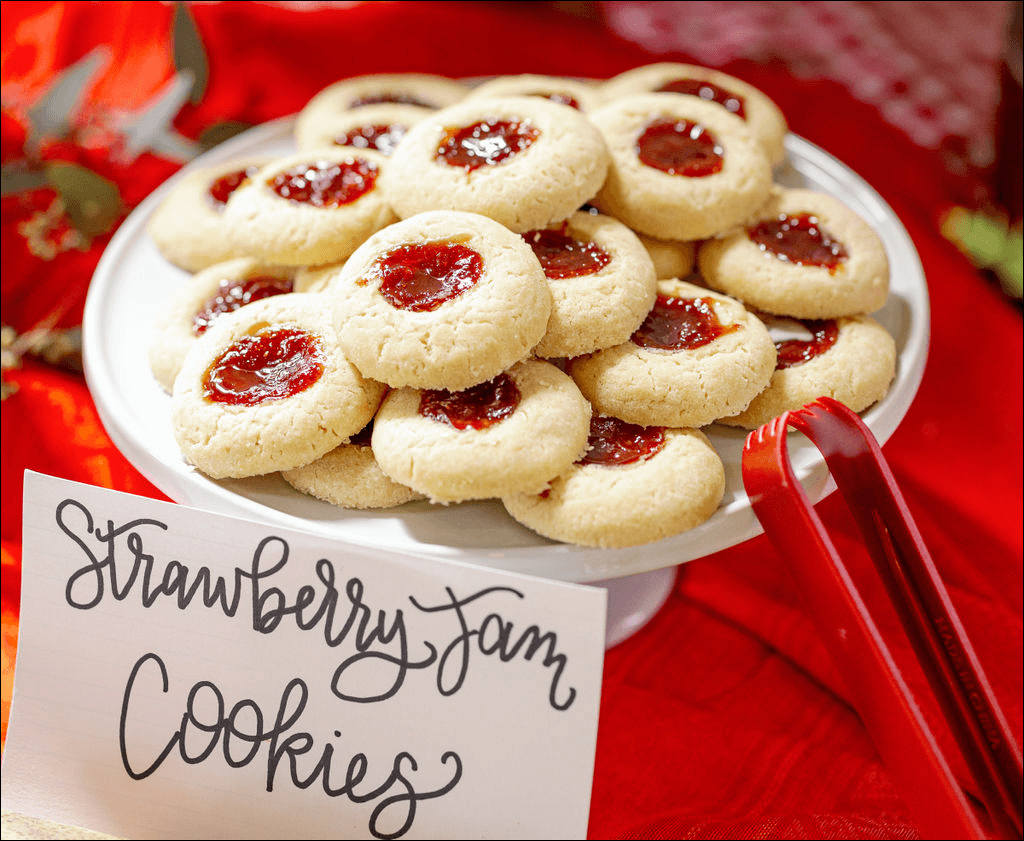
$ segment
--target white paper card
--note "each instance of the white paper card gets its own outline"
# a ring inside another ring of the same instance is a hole
[[[392,555],[265,525],[30,473],[25,482],[22,597],[15,689],[3,767],[3,808],[128,838],[585,838],[587,828],[603,664],[606,591],[602,589],[492,571],[474,566]]]

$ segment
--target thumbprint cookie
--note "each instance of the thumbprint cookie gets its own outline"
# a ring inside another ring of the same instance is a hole
[[[246,256],[245,250],[230,237],[230,224],[225,219],[224,211],[230,196],[273,158],[267,157],[247,157],[189,171],[174,185],[147,222],[147,233],[161,255],[176,266],[190,272],[197,272],[212,265],[235,257]]]
[[[755,397],[742,413],[718,420],[722,424],[754,429],[787,411],[798,409],[822,396],[832,397],[857,412],[864,411],[886,395],[895,374],[896,352],[894,340],[881,324],[869,316],[860,315],[833,319],[811,320],[769,319],[770,330],[790,337],[776,339],[777,363],[767,388]]]
[[[292,469],[315,461],[363,428],[376,412],[386,387],[361,375],[345,356],[339,343],[337,317],[319,294],[294,293],[261,300],[219,317],[188,351],[174,385],[171,401],[172,432],[185,458],[200,471],[213,478],[239,478]]]
[[[744,301],[752,308],[773,314],[807,318],[829,318],[874,312],[885,304],[889,288],[889,269],[885,249],[877,233],[857,214],[832,196],[808,190],[778,188],[750,225],[728,235],[702,244],[697,255],[699,270],[709,286]]]
[[[700,427],[745,409],[752,399],[767,386],[776,362],[776,349],[766,326],[736,300],[680,280],[659,281],[657,299],[649,315],[626,343],[568,361],[568,371],[598,413],[610,415],[636,424],[681,427]]]
[[[595,110],[589,116],[605,137],[611,156],[607,179],[592,203],[640,233],[658,239],[690,241],[716,236],[750,219],[769,197],[772,183],[768,158],[742,119],[716,105],[694,97],[656,93],[616,100]]]
[[[343,260],[370,235],[395,219],[378,183],[389,158],[373,150],[338,147],[317,149],[281,157],[264,167],[236,190],[225,207],[224,218],[230,229],[229,234],[246,255],[271,263],[299,266],[326,264]]]
[[[328,282],[324,292],[342,316],[340,340],[347,355],[363,374],[391,386],[461,390],[490,379],[528,355],[545,334],[551,309],[549,285],[537,257],[523,238],[485,216],[453,211],[437,211],[418,215],[386,227],[366,241]]]
[[[371,444],[382,470],[391,478],[422,493],[435,502],[448,503],[472,499],[495,498],[518,492],[537,492],[585,453],[592,410],[571,379],[554,364],[529,358],[484,383],[462,391],[402,389],[390,390],[375,418]]]
[[[393,153],[383,180],[385,192],[396,213],[403,219],[429,210],[456,210],[483,214],[520,233],[562,222],[592,197],[605,181],[609,158],[604,139],[593,123],[575,109],[537,97],[521,96],[468,100],[430,115],[411,128]]]
[[[613,548],[643,545],[690,530],[709,519],[723,499],[725,484],[724,464],[707,437],[699,430],[636,425],[601,415],[593,417],[587,453],[540,492],[511,494],[501,499],[512,518],[541,535],[557,541],[592,547]]]
[[[634,68],[608,80],[601,86],[601,95],[604,102],[633,97],[642,93],[664,92],[692,96],[715,104],[743,119],[765,150],[772,165],[780,163],[785,156],[784,141],[788,128],[784,113],[763,91],[738,78],[711,68],[688,64],[662,62]]]

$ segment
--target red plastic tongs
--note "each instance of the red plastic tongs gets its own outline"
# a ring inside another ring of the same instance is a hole
[[[824,397],[800,409],[786,413],[748,435],[742,458],[743,481],[754,510],[776,550],[795,570],[808,609],[846,682],[853,703],[925,838],[1022,838],[1022,757],[966,633],[878,444],[859,416],[837,401]],[[792,470],[787,451],[787,426],[805,434],[822,453],[833,478],[859,526],[875,572],[880,579],[973,782],[972,790],[985,808],[977,811],[954,774],[848,569],[840,557]]]

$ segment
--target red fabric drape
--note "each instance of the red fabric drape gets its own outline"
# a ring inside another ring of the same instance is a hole
[[[763,537],[684,566],[669,602],[649,626],[607,654],[589,834],[593,838],[914,837],[918,834],[800,606],[799,584],[789,579],[785,563]],[[966,191],[962,179],[834,82],[796,78],[783,64],[735,63],[722,68],[759,86],[782,106],[794,130],[852,166],[884,196],[908,228],[925,266],[933,310],[931,350],[921,389],[905,420],[884,449],[1020,742],[1021,737],[1022,355],[1021,310],[939,233],[939,218]],[[655,56],[621,40],[595,22],[565,15],[542,4],[401,2],[325,5],[234,2],[189,5],[209,65],[202,100],[183,107],[173,126],[189,139],[227,120],[253,124],[297,111],[313,93],[339,78],[371,72],[423,71],[465,77],[524,72],[606,77],[638,64],[687,56]],[[125,213],[180,165],[148,150],[132,161],[118,144],[116,128],[126,112],[144,108],[174,74],[171,34],[175,8],[167,3],[6,3],[2,5],[3,165],[29,160],[29,171],[55,159],[77,163],[118,186]],[[6,732],[17,638],[23,470],[30,469],[127,492],[161,496],[111,445],[80,375],[27,359],[4,378],[16,390],[2,403],[3,728]],[[79,325],[90,276],[111,231],[69,246],[51,187],[22,188],[2,199],[3,322],[22,332],[46,320],[61,329]],[[32,109],[57,75],[101,44],[109,58],[69,129],[37,126]],[[841,500],[832,496],[818,507],[843,552],[855,550],[855,530]]]

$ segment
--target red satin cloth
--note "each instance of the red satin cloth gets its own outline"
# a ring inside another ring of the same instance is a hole
[[[763,537],[682,566],[676,589],[655,620],[606,656],[589,834],[593,838],[912,838],[918,833],[814,632],[783,560]],[[884,449],[1019,741],[1022,734],[1022,331],[1021,310],[940,235],[938,219],[972,187],[833,82],[794,79],[784,67],[735,63],[722,68],[759,86],[782,106],[794,131],[823,147],[864,176],[891,205],[913,237],[926,271],[933,310],[931,350],[919,395]],[[223,120],[257,123],[295,112],[319,89],[340,78],[374,72],[437,72],[461,78],[523,72],[606,77],[641,63],[689,57],[654,55],[616,38],[597,23],[564,15],[537,3],[379,3],[323,6],[234,2],[190,5],[209,61],[209,82],[201,102],[183,107],[173,126],[189,139]],[[56,74],[102,43],[112,56],[78,117],[100,129],[50,139],[40,147],[40,158],[78,162],[119,185],[128,211],[179,166],[149,151],[127,164],[103,138],[102,127],[118,111],[142,108],[174,74],[170,41],[173,7],[154,3],[3,3],[3,164],[25,158],[30,108]],[[4,379],[18,390],[2,403],[3,730],[6,735],[18,625],[23,470],[29,469],[127,492],[162,497],[115,449],[102,428],[82,376],[27,359]],[[65,249],[47,261],[29,251],[24,224],[52,204],[54,192],[42,187],[2,198],[3,322],[22,332],[51,315],[59,328],[79,325],[88,281],[109,234],[98,236],[85,250]],[[842,553],[858,544],[852,520],[837,495],[817,507]]]

